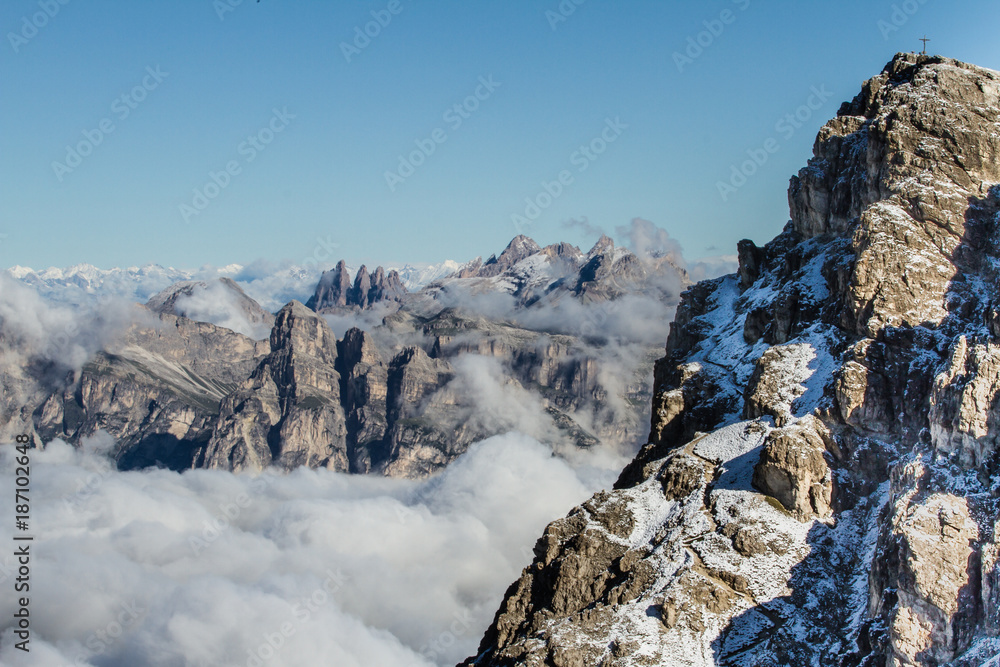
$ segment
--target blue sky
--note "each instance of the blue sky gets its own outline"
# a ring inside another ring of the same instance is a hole
[[[679,240],[689,258],[732,253],[739,238],[767,242],[787,221],[786,183],[806,161],[817,129],[898,51],[919,50],[924,32],[932,39],[928,51],[1000,69],[1000,6],[994,1],[933,0],[772,2],[762,0],[664,1],[464,1],[176,0],[171,2],[76,0],[5,0],[0,12],[0,266],[65,266],[86,261],[105,268],[154,262],[184,268],[266,259],[300,261],[337,244],[329,258],[382,263],[464,260],[498,251],[520,230],[544,244],[564,239],[587,247],[595,238],[565,221],[583,219],[610,232],[637,216],[653,221]],[[770,140],[766,161],[739,187],[722,195],[718,184]],[[780,119],[799,112],[795,124]]]

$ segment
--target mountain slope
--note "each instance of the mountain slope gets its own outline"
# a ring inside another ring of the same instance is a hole
[[[819,131],[814,156],[789,186],[791,223],[763,249],[741,241],[739,274],[699,283],[684,294],[655,374],[652,427],[648,443],[622,474],[613,492],[599,494],[548,527],[535,548],[535,559],[509,590],[471,665],[948,665],[972,667],[1000,657],[1000,521],[1000,311],[996,289],[1000,273],[1000,74],[945,58],[899,54]]]
[[[629,456],[643,438],[648,420],[652,364],[685,276],[667,255],[650,252],[644,260],[603,237],[588,254],[564,242],[543,248],[527,237],[516,237],[501,255],[476,270],[477,262],[417,293],[408,293],[395,272],[360,268],[353,280],[344,261],[321,276],[307,307],[293,301],[272,317],[229,278],[177,282],[131,310],[136,319],[123,337],[87,346],[91,359],[48,369],[38,360],[48,379],[14,365],[0,376],[10,397],[0,408],[20,415],[10,428],[34,428],[41,441],[62,438],[75,443],[103,428],[119,442],[114,454],[121,468],[161,465],[176,469],[207,467],[238,470],[319,465],[343,472],[417,478],[439,472],[479,440],[517,429],[563,453],[600,444]]]
[[[168,313],[218,325],[257,339],[265,338],[274,324],[274,317],[251,298],[231,279],[224,277],[209,281],[180,281],[157,293],[147,301],[146,306],[156,313]]]

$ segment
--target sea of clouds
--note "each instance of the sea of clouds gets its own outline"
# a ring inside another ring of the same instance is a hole
[[[536,394],[511,386],[497,361],[473,356],[456,359],[456,382],[490,429],[510,432],[479,442],[438,476],[420,482],[308,469],[243,476],[216,470],[118,472],[110,455],[116,444],[103,433],[75,447],[58,440],[31,452],[31,653],[17,650],[14,629],[16,563],[9,548],[0,557],[0,665],[43,667],[149,667],[338,665],[344,667],[452,665],[474,653],[508,586],[532,559],[532,546],[547,524],[613,481],[632,452],[558,447],[558,435]],[[174,278],[154,272],[139,282],[127,271],[94,293],[92,282],[35,285],[0,274],[0,381],[29,400],[35,388],[22,370],[45,359],[52,369],[34,369],[36,376],[56,383],[134,323],[155,327],[155,319],[136,306],[134,285]],[[455,303],[486,315],[512,318],[539,330],[605,337],[595,354],[608,361],[606,408],[626,413],[623,394],[650,345],[662,345],[674,305],[645,295],[585,306],[569,299],[538,311],[514,313],[505,294],[466,302],[459,291]],[[298,298],[317,277],[287,274],[252,264],[234,278],[272,312],[294,294]],[[244,331],[258,325],[244,318],[231,292],[215,288],[180,303],[195,317]],[[618,231],[642,257],[672,257],[684,268],[679,246],[662,231],[641,220]],[[14,479],[13,446],[0,444],[0,480]],[[0,516],[14,517],[14,493],[1,493]],[[12,521],[0,521],[0,542],[12,545]],[[374,330],[384,313],[378,312],[360,325]],[[330,321],[339,334],[357,321]],[[24,415],[2,426],[6,434],[23,423]],[[663,290],[675,296],[682,285],[671,283]]]
[[[110,458],[111,438],[97,437],[78,449],[57,440],[31,454],[31,653],[15,649],[13,595],[0,597],[0,663],[13,666],[54,667],[85,664],[95,667],[172,666],[452,665],[474,652],[507,587],[531,560],[531,548],[546,524],[612,481],[623,461],[603,451],[569,462],[533,438],[514,432],[480,442],[439,476],[420,482],[350,475],[302,468],[289,473],[268,472],[255,476],[211,470],[118,472]],[[11,588],[16,569],[11,556],[0,557],[0,585]],[[15,473],[12,447],[1,446],[0,473],[9,481]],[[13,494],[2,494],[1,515],[13,516]],[[13,526],[3,521],[0,540],[9,545]]]

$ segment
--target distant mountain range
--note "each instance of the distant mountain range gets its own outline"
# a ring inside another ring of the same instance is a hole
[[[519,235],[498,255],[433,267],[393,269],[359,267],[353,276],[344,261],[318,276],[293,266],[269,272],[233,266],[193,273],[153,266],[103,271],[87,265],[38,273],[17,267],[8,274],[63,303],[110,294],[148,299],[129,316],[130,323],[74,368],[65,362],[42,358],[29,341],[8,335],[11,357],[28,361],[4,368],[6,429],[31,431],[43,442],[57,437],[76,442],[103,429],[117,440],[116,460],[123,469],[159,465],[175,468],[208,467],[235,470],[307,466],[417,478],[441,469],[479,439],[520,429],[559,449],[605,444],[619,451],[633,451],[647,430],[652,366],[680,292],[689,281],[678,257],[651,251],[641,257],[603,236],[587,253],[565,242],[544,247]],[[253,298],[255,288],[293,283],[301,295],[273,310]]]
[[[89,264],[80,264],[65,268],[52,267],[41,270],[20,266],[15,266],[5,270],[8,275],[36,289],[42,296],[56,301],[73,303],[94,299],[103,295],[119,297],[142,302],[177,282],[230,278],[264,307],[273,312],[292,299],[306,300],[313,290],[322,271],[318,266],[304,267],[299,265],[256,263],[251,265],[231,264],[220,267],[207,267],[200,269],[179,269],[153,264],[136,267],[101,269]],[[407,290],[417,290],[428,283],[452,272],[461,265],[457,262],[447,260],[438,264],[408,264],[394,268]]]

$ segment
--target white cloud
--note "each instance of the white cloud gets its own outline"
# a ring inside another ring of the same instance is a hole
[[[124,329],[133,319],[144,316],[140,309],[123,299],[108,296],[95,303],[77,306],[54,303],[43,298],[32,288],[26,286],[4,273],[0,273],[0,324],[3,334],[3,347],[7,357],[1,365],[26,362],[20,354],[35,356],[56,362],[66,367],[78,370],[87,360],[116,334]]]
[[[212,280],[205,283],[204,287],[196,283],[190,294],[183,294],[177,298],[174,307],[176,312],[196,321],[207,322],[224,327],[258,340],[266,339],[270,334],[272,321],[253,321],[245,308],[246,302],[237,292],[219,280]]]
[[[106,437],[77,450],[58,441],[32,454],[32,517],[34,536],[31,581],[32,653],[15,650],[9,620],[0,639],[0,663],[7,665],[92,665],[96,666],[237,665],[292,665],[450,665],[473,653],[507,586],[530,560],[530,549],[545,524],[611,481],[621,461],[603,454],[578,460],[579,472],[529,436],[512,433],[479,443],[437,477],[420,482],[356,476],[302,468],[284,475],[269,472],[257,478],[210,470],[114,472],[105,457]],[[1,449],[2,474],[14,473],[10,447]],[[0,611],[4,619],[12,619],[14,600],[3,595]],[[13,513],[10,496],[0,500],[5,517]],[[4,523],[0,538],[10,545],[11,527]]]

